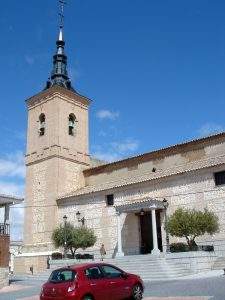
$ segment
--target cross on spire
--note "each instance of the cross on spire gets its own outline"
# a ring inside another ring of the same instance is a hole
[[[56,53],[53,57],[53,67],[50,78],[48,80],[46,84],[46,89],[51,88],[51,87],[56,85],[61,86],[67,89],[75,91],[71,85],[71,82],[68,75],[67,68],[67,57],[64,51],[65,42],[63,37],[64,17],[64,10],[66,2],[66,0],[59,0],[60,10],[59,17],[60,15],[60,21],[59,36],[57,41],[56,42],[57,49]]]
[[[60,27],[63,28],[64,26],[64,11],[65,5],[68,3],[64,0],[59,0],[60,10],[59,14],[60,18]]]

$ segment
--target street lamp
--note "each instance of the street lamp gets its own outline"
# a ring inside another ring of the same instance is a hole
[[[63,216],[64,224],[64,258],[66,259],[67,244],[67,236],[66,231],[67,217],[66,215]]]
[[[85,219],[83,216],[81,219],[81,214],[78,210],[76,214],[76,215],[78,222],[81,222],[82,224],[83,227],[85,223]]]
[[[163,204],[165,211],[165,223],[166,239],[166,253],[169,253],[170,251],[169,236],[168,231],[166,226],[167,224],[167,219],[168,221],[167,216],[167,210],[169,205],[168,201],[164,198],[163,200]]]

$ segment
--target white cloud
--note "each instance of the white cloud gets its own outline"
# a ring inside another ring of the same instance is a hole
[[[106,119],[114,120],[118,118],[119,116],[119,112],[115,112],[108,110],[100,110],[96,113],[97,117],[98,118],[101,120]]]
[[[111,162],[116,161],[120,159],[120,156],[118,154],[110,152],[106,152],[102,150],[103,151],[98,151],[93,153],[93,156],[98,159],[106,162]]]
[[[214,134],[224,131],[224,127],[218,124],[212,123],[211,122],[204,124],[198,131],[198,135],[202,137],[204,136],[208,136]]]
[[[96,151],[94,151],[93,156],[99,159],[104,161],[111,162],[119,160],[125,157],[129,157],[131,154],[137,150],[139,146],[139,142],[134,140],[128,139],[122,142],[113,142],[105,145],[97,146],[95,147]]]
[[[137,141],[127,140],[124,142],[114,142],[112,143],[112,147],[119,153],[124,154],[122,153],[132,152],[136,151],[138,149],[139,143]]]
[[[7,157],[1,158],[0,159],[0,177],[4,176],[5,177],[15,177],[24,178],[25,176],[25,170],[24,157],[22,153],[23,152],[16,152],[16,153],[5,156]]]
[[[0,181],[0,194],[4,194],[9,195],[22,197],[24,194],[24,185],[20,183],[13,182],[9,182],[1,180]]]

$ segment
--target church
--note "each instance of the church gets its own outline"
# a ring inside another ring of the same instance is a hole
[[[225,222],[224,218],[225,204],[225,132],[171,146],[151,152],[110,163],[100,161],[90,156],[89,151],[89,107],[91,103],[90,99],[78,93],[69,78],[67,71],[67,57],[65,53],[65,44],[63,26],[60,26],[56,52],[53,58],[53,69],[44,89],[39,93],[26,100],[28,118],[27,135],[25,209],[24,240],[22,251],[15,259],[15,270],[28,273],[31,265],[37,270],[43,270],[46,266],[46,258],[55,250],[51,238],[53,230],[66,220],[77,226],[86,226],[93,229],[97,237],[97,241],[93,248],[86,250],[98,257],[101,244],[104,243],[108,258],[145,254],[159,256],[167,252],[169,242],[177,242],[182,240],[169,237],[164,228],[165,219],[179,207],[201,210],[205,208],[216,213],[219,219],[220,231],[212,236],[206,235],[196,240],[198,244],[213,245],[216,252],[225,254]]]

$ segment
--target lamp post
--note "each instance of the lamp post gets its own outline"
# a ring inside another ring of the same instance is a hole
[[[166,253],[169,253],[170,252],[169,237],[168,231],[166,226],[168,218],[167,220],[167,210],[169,205],[168,201],[164,198],[163,200],[163,204],[165,211],[165,223],[166,239]]]
[[[80,221],[83,227],[85,223],[85,219],[83,216],[81,219],[81,214],[78,210],[76,214],[76,216],[79,223]]]
[[[67,244],[67,237],[66,230],[67,216],[65,215],[63,216],[64,224],[64,258],[66,259]]]

